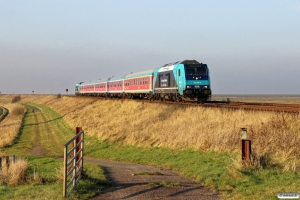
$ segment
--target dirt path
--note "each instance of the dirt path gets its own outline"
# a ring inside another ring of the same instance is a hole
[[[182,177],[171,171],[159,168],[130,163],[102,160],[91,158],[85,158],[85,161],[91,162],[97,164],[103,168],[108,178],[113,185],[103,190],[101,194],[92,200],[103,199],[143,199],[177,199],[196,200],[203,199],[207,200],[214,199],[220,199],[216,193],[207,188],[205,188],[199,183],[189,179]],[[137,175],[140,173],[153,173],[159,175]]]

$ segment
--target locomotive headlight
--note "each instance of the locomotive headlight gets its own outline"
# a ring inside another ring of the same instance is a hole
[[[190,88],[190,86],[187,86],[187,88]]]
[[[208,86],[204,86],[203,88],[208,88]]]

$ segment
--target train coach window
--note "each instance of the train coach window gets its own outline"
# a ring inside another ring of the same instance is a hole
[[[180,76],[180,68],[178,71],[178,76]]]

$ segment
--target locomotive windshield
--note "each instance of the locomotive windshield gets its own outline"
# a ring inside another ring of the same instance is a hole
[[[207,66],[205,65],[188,65],[186,66],[185,67],[185,72],[186,76],[207,76]]]

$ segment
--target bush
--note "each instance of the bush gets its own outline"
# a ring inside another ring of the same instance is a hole
[[[57,96],[58,99],[62,97],[63,96],[59,93]]]
[[[17,106],[16,108],[15,106],[11,112],[13,115],[23,115],[25,112],[25,108],[21,106]]]
[[[14,96],[12,100],[12,103],[15,103],[21,100],[21,96],[17,95],[19,96]]]

